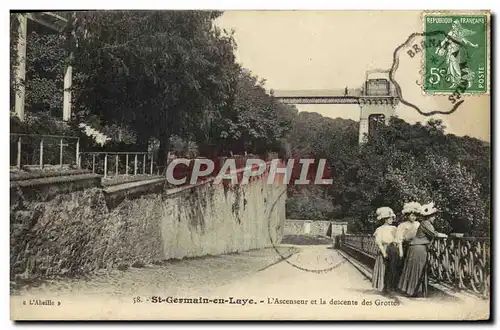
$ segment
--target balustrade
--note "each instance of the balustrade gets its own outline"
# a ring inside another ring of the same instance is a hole
[[[447,284],[462,290],[470,291],[485,296],[489,296],[490,284],[490,240],[487,238],[468,238],[455,238],[437,239],[432,242],[429,247],[429,273],[432,278],[439,282]]]
[[[159,174],[160,169],[157,166],[154,160],[152,153],[144,152],[82,152],[79,157],[81,168],[92,170],[93,173],[102,174],[105,179],[113,177],[116,178],[120,175],[127,176],[148,175]]]
[[[79,161],[79,155],[80,141],[78,137],[68,136],[48,135],[28,134],[10,133],[10,166],[19,169],[26,167],[42,169],[47,166],[54,166],[62,168],[66,166],[71,166],[78,167]]]
[[[481,238],[467,237],[450,237],[434,239],[429,246],[428,254],[429,266],[429,277],[438,283],[450,286],[457,290],[462,290],[476,294],[485,297],[489,297],[490,291],[490,239],[482,237]],[[348,248],[360,251],[374,258],[378,252],[378,248],[372,235],[343,235],[340,240],[340,249]]]

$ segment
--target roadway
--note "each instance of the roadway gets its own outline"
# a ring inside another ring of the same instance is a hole
[[[221,295],[246,296],[250,294],[255,297],[268,297],[289,300],[308,299],[309,303],[305,305],[267,305],[266,315],[273,318],[357,320],[376,319],[473,319],[488,310],[488,302],[473,298],[467,299],[460,299],[437,292],[426,298],[410,299],[397,294],[383,295],[371,288],[371,281],[336,251],[327,246],[301,246],[301,252],[290,257],[286,262],[282,262],[264,271],[246,278],[244,282],[235,282],[217,289],[213,294]],[[310,270],[327,270],[331,270],[319,273]],[[328,303],[323,305],[319,303],[320,299]],[[316,300],[316,304],[311,304],[312,300]]]
[[[487,318],[490,302],[474,298],[459,299],[435,292],[428,298],[411,299],[395,294],[385,296],[371,289],[371,281],[329,244],[323,243],[319,245],[282,245],[278,250],[266,249],[225,256],[185,260],[170,264],[142,269],[134,269],[88,280],[76,280],[62,283],[57,281],[29,289],[23,289],[12,297],[13,315],[23,315],[29,318],[90,319],[218,319],[265,319],[277,320],[284,319],[307,320],[410,320],[429,319],[466,320]],[[152,303],[153,296],[160,296],[166,299],[194,298],[223,299],[225,303],[192,304]],[[39,297],[62,302],[62,306],[46,308],[22,306],[22,301]],[[140,297],[141,303],[133,303],[133,297]],[[278,253],[289,259],[279,258]]]

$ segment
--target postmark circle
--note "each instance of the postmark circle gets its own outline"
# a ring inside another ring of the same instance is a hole
[[[345,259],[335,262],[333,256],[316,256],[316,259],[312,258],[308,258],[306,262],[311,263],[315,261],[319,263],[326,263],[330,266],[319,268],[309,268],[300,263],[300,252],[296,259],[295,263],[290,260],[293,255],[285,256],[283,254],[280,250],[277,245],[273,240],[271,233],[271,223],[270,218],[275,208],[277,203],[286,192],[286,188],[276,199],[271,206],[269,213],[267,217],[269,239],[275,252],[277,253],[281,260],[293,267],[300,270],[313,273],[321,274],[329,272],[345,263],[346,261]]]

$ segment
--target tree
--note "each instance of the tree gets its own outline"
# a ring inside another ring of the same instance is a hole
[[[377,125],[376,132],[365,145],[358,146],[356,122],[325,118],[317,114],[299,113],[296,117],[288,138],[293,144],[294,155],[311,158],[327,158],[327,164],[332,168],[333,185],[321,190],[314,191],[307,187],[289,187],[289,201],[287,205],[293,212],[305,212],[312,207],[311,203],[321,204],[320,198],[328,198],[332,203],[334,211],[329,216],[351,219],[350,230],[372,233],[378,224],[374,216],[376,208],[383,206],[391,206],[398,215],[405,202],[416,200],[422,203],[435,202],[441,211],[436,222],[437,228],[445,232],[461,232],[471,236],[488,236],[490,216],[489,212],[490,198],[489,190],[490,152],[489,145],[476,139],[445,134],[445,128],[440,120],[431,120],[424,124],[418,123],[412,125],[397,118],[391,118],[389,125]],[[306,199],[302,196],[306,193],[311,195]]]
[[[480,183],[475,180],[473,176],[466,167],[459,163],[452,163],[447,159],[443,157],[438,157],[429,159],[430,168],[429,185],[432,189],[433,199],[437,202],[441,209],[441,213],[439,219],[441,223],[447,222],[453,231],[461,233],[466,233],[478,236],[489,236],[489,220],[487,205],[481,197],[481,188]]]
[[[457,145],[450,144],[450,138],[444,134],[444,129],[440,122],[432,121],[425,125],[417,124],[411,125],[394,118],[389,126],[379,128],[378,134],[362,147],[358,156],[353,180],[356,186],[341,187],[336,193],[348,196],[347,205],[351,206],[346,213],[355,217],[363,223],[357,227],[372,230],[375,224],[370,224],[374,210],[381,206],[389,206],[396,210],[400,210],[405,202],[414,200],[424,203],[435,201],[441,210],[436,225],[440,230],[447,232],[452,231],[466,233],[470,235],[487,235],[489,226],[488,205],[489,196],[481,188],[481,183],[473,173],[474,167],[468,168],[458,161],[457,152],[466,160],[471,154],[460,147],[467,143],[468,138],[461,138]],[[488,166],[487,162],[479,166]]]
[[[276,101],[272,96],[268,95],[264,87],[265,81],[259,78],[246,69],[240,68],[237,78],[235,91],[232,106],[224,113],[218,119],[215,123],[212,136],[215,138],[214,143],[225,145],[234,153],[242,153],[246,152],[258,154],[262,154],[271,150],[276,150],[280,139],[285,135],[291,125],[287,107]]]
[[[320,188],[315,189],[310,187],[309,189],[301,189],[292,197],[287,199],[287,203],[286,208],[287,218],[306,220],[328,220],[334,210],[331,200],[322,197],[318,191]]]
[[[86,118],[89,114],[98,114],[105,124],[118,123],[137,131],[138,141],[146,141],[151,137],[159,138],[163,152],[169,149],[169,137],[175,135],[197,141],[206,141],[212,118],[224,108],[230,106],[235,67],[233,50],[235,46],[232,35],[215,27],[212,21],[222,13],[206,11],[164,11],[158,12],[118,11],[101,11],[97,12],[78,12],[75,25],[77,45],[74,58],[75,74],[74,93],[78,117]]]
[[[37,30],[30,34],[27,96],[28,113],[37,109],[54,114],[62,108],[62,76],[67,63],[74,67],[72,105],[76,121],[92,121],[92,125],[116,138],[119,143],[128,142],[144,147],[150,139],[159,139],[162,153],[170,149],[170,137],[175,136],[203,147],[207,145],[221,145],[226,151],[263,153],[275,148],[289,127],[289,107],[279,103],[264,90],[264,80],[254,76],[235,62],[234,51],[236,47],[232,31],[221,30],[213,22],[223,12],[209,11],[85,11],[57,13],[70,19],[64,33],[59,34]],[[15,67],[15,56],[15,41],[11,45],[11,67]],[[16,19],[12,19],[11,27],[15,28]],[[11,34],[15,37],[16,29]]]
[[[29,30],[27,34],[26,65],[26,79],[22,81],[16,81],[15,70],[18,64],[17,44],[19,36],[18,33],[19,23],[18,19],[21,14],[10,14],[10,57],[11,79],[11,110],[13,110],[14,102],[14,93],[18,91],[20,85],[24,85],[26,89],[25,107],[28,113],[46,112],[56,116],[62,117],[63,82],[64,70],[67,62],[66,39],[65,35],[57,33],[39,24],[32,24],[28,21]]]

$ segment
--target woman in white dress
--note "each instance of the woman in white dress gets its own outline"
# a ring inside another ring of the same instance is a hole
[[[399,260],[398,251],[395,238],[396,232],[396,227],[392,225],[395,218],[395,215],[392,209],[388,207],[380,207],[376,212],[378,221],[383,221],[384,223],[376,229],[374,235],[376,243],[379,249],[379,252],[376,258],[373,272],[372,283],[373,288],[381,292],[388,292],[396,290],[397,280],[397,275]]]

